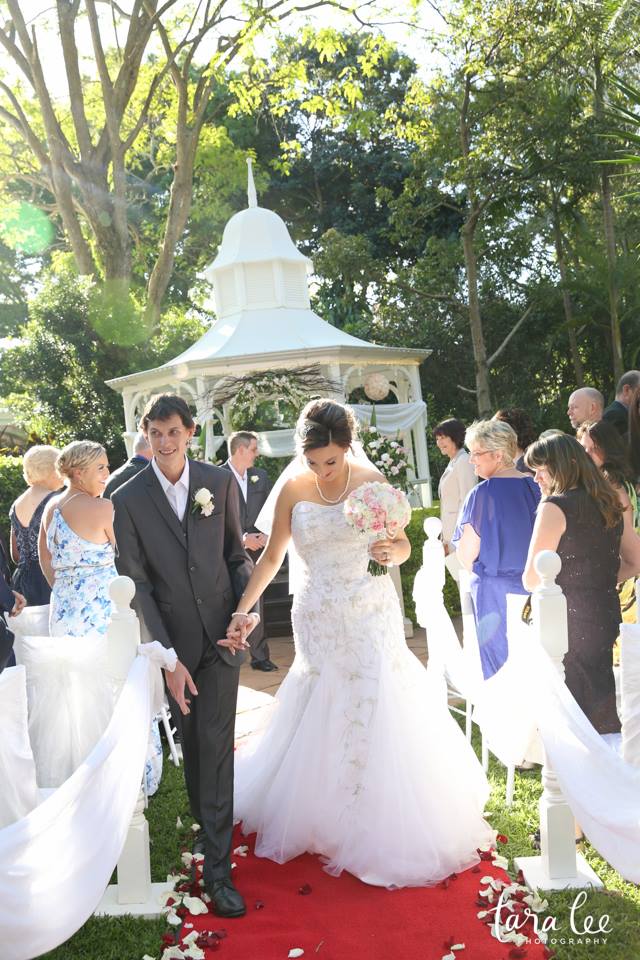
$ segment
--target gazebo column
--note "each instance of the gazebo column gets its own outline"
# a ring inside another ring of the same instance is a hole
[[[126,448],[127,456],[131,458],[133,451],[133,444],[137,431],[137,425],[135,412],[136,408],[137,395],[132,391],[125,391],[123,394],[123,400],[125,424],[125,431],[123,434],[123,438]]]
[[[198,420],[204,433],[205,438],[204,447],[204,454],[205,460],[209,460],[213,455],[213,425],[211,413],[211,405],[206,382],[202,377],[196,377],[196,404]]]
[[[422,415],[412,429],[416,459],[416,468],[417,478],[428,482],[419,486],[419,491],[422,502],[425,507],[432,507],[432,501],[431,477],[429,464],[427,443],[426,439],[427,421],[426,413]],[[421,398],[421,391],[418,366],[412,366],[407,371],[411,385],[411,392],[413,399]]]

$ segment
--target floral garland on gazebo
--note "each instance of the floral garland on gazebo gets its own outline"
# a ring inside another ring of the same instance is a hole
[[[235,429],[249,429],[258,430],[285,429],[293,426],[301,410],[309,399],[338,391],[340,386],[325,378],[318,364],[295,368],[280,368],[269,371],[253,371],[241,377],[227,377],[215,387],[212,399],[216,405],[230,404],[230,425]]]

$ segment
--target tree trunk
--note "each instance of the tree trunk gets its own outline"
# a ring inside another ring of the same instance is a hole
[[[605,244],[607,259],[607,277],[614,380],[617,382],[624,372],[618,302],[619,298],[616,277],[616,251],[615,228],[609,165],[601,165],[600,192],[602,206]],[[596,56],[594,60],[595,88],[594,113],[601,131],[604,131],[605,95],[600,56]]]
[[[472,180],[472,175],[469,170],[469,186],[468,186],[470,213],[461,231],[467,283],[469,320],[474,357],[476,392],[476,398],[479,416],[486,417],[492,412],[486,347],[483,330],[478,287],[477,257],[474,242],[477,225],[481,210]],[[460,112],[459,130],[462,156],[468,169],[470,154],[470,145],[469,112],[471,99],[472,75],[466,72],[464,79],[464,89]]]
[[[162,303],[173,272],[176,247],[185,229],[190,212],[192,200],[193,170],[198,140],[199,131],[192,130],[188,133],[184,131],[177,136],[176,152],[177,160],[175,166],[168,213],[161,248],[155,263],[148,283],[147,294],[146,319],[151,330],[155,327],[160,317]]]
[[[474,358],[477,406],[480,418],[490,416],[492,410],[486,348],[484,337],[478,290],[477,263],[477,257],[474,244],[475,224],[472,220],[467,220],[462,229],[462,239],[468,290],[468,301],[469,319]]]
[[[580,356],[578,347],[572,301],[567,282],[567,272],[557,200],[554,194],[552,201],[554,241],[559,272],[561,280],[563,308],[567,327],[571,356],[574,372],[575,385],[581,388],[584,384],[584,370]]]

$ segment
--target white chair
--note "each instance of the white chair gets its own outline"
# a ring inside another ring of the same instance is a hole
[[[2,786],[0,793],[0,829],[21,819],[38,805],[39,797],[36,779],[36,770],[29,739],[26,682],[26,672],[23,665],[5,669],[0,675],[0,752],[0,782]]]
[[[177,768],[180,764],[180,755],[174,737],[176,732],[176,728],[172,726],[172,719],[168,702],[166,698],[160,712],[160,718],[163,725],[169,748],[172,761]]]

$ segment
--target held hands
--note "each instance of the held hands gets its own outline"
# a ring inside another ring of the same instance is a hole
[[[20,614],[26,605],[26,600],[24,596],[16,591],[12,591],[15,599],[15,604],[13,608],[10,612],[10,617],[14,617]]]
[[[219,645],[226,647],[235,655],[236,651],[241,651],[247,649],[249,645],[246,638],[260,621],[259,615],[254,613],[248,614],[234,613],[227,629],[227,634],[225,639],[217,641]]]
[[[185,684],[192,696],[197,696],[198,692],[195,684],[189,672],[179,659],[173,672],[166,670],[165,675],[168,690],[180,709],[183,715],[187,715],[191,712],[189,708],[190,700],[185,697]]]
[[[392,565],[398,562],[399,552],[399,546],[398,542],[390,539],[381,539],[373,542],[369,548],[369,553],[372,559],[378,563],[384,565]]]
[[[251,551],[257,551],[261,549],[266,545],[267,539],[266,535],[262,533],[246,533],[243,537],[243,541],[245,548]]]

